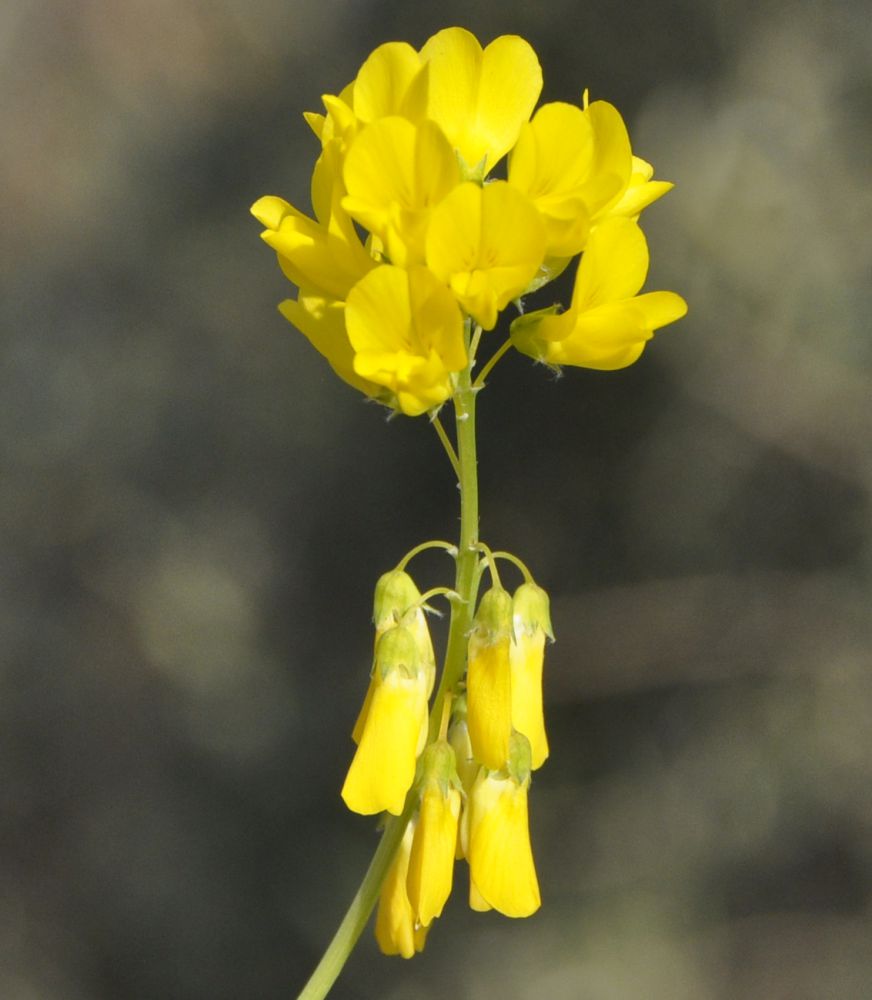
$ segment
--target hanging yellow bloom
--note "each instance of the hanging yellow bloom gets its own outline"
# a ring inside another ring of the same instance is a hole
[[[425,672],[427,698],[431,694],[435,680],[435,656],[420,592],[409,574],[403,570],[395,569],[382,574],[376,584],[373,611],[373,621],[375,628],[374,651],[380,638],[389,629],[400,623],[408,629],[416,643],[419,668]],[[373,670],[364,702],[354,726],[352,736],[355,743],[360,742],[376,684],[377,672]]]
[[[531,748],[531,767],[536,770],[543,764],[549,752],[545,729],[542,699],[542,674],[546,636],[553,639],[550,619],[549,600],[545,591],[534,583],[523,583],[513,595],[513,636],[510,648],[512,710],[512,722],[515,729],[529,740]]]
[[[521,316],[512,323],[511,334],[515,348],[537,360],[553,365],[569,364],[604,370],[620,369],[636,361],[655,330],[682,317],[688,309],[684,300],[674,292],[660,291],[637,295],[647,275],[649,256],[644,235],[636,223],[626,218],[610,218],[598,225],[592,232],[578,269],[570,308],[559,316],[549,309]]]
[[[380,949],[385,955],[399,955],[408,959],[423,950],[428,928],[417,923],[407,890],[407,880],[410,856],[414,834],[414,822],[409,822],[402,840],[381,889],[375,923],[375,936]]]
[[[410,856],[407,885],[409,899],[418,922],[425,927],[441,915],[442,909],[451,893],[461,798],[453,751],[448,743],[441,741],[428,747],[423,762],[423,771],[421,803]]]
[[[498,770],[506,766],[512,723],[512,706],[510,652],[512,629],[512,601],[508,593],[500,587],[493,587],[482,596],[476,616],[468,647],[467,688],[467,721],[472,749],[476,760],[491,770]]]
[[[420,669],[417,643],[408,628],[398,625],[385,632],[376,646],[373,689],[360,740],[342,789],[342,797],[350,810],[366,815],[387,811],[397,816],[402,812],[406,795],[414,780],[416,760],[427,734],[427,678],[425,670]]]
[[[482,770],[473,788],[470,802],[469,859],[471,889],[470,904],[473,909],[491,907],[509,917],[526,917],[535,912],[541,904],[538,882],[530,844],[527,797],[530,779],[530,752],[528,740],[520,734],[513,734],[511,759],[507,770],[496,772]]]

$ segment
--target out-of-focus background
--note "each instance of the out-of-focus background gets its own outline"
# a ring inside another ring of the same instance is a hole
[[[862,1000],[872,980],[872,624],[869,610],[872,375],[872,22],[866,2],[706,0],[400,3],[395,0],[119,0],[28,0],[0,12],[2,287],[0,541],[0,995],[6,1000],[275,1000],[295,996],[339,920],[376,844],[373,822],[347,813],[338,797],[369,664],[371,585],[414,543],[456,531],[456,488],[425,420],[390,420],[340,382],[274,309],[289,290],[247,209],[260,194],[277,193],[308,210],[308,176],[318,145],[300,116],[349,81],[375,44],[397,38],[419,45],[437,28],[462,23],[485,41],[515,31],[535,45],[545,69],[544,99],[609,98],[625,113],[636,148],[677,189],[642,217],[653,252],[649,287],[679,290],[690,302],[689,318],[661,333],[636,367],[610,375],[569,369],[559,381],[518,355],[504,360],[480,402],[483,537],[524,557],[553,596],[558,641],[548,654],[546,695],[553,756],[531,789],[532,830],[545,906],[527,922],[468,912],[462,868],[453,900],[414,962],[381,958],[368,932],[334,993],[338,999]],[[432,554],[415,563],[421,588],[449,581],[450,561]]]

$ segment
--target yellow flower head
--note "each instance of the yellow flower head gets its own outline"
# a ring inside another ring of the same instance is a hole
[[[418,922],[425,927],[440,915],[451,892],[461,798],[453,751],[448,743],[441,741],[429,746],[423,759],[422,791],[419,816],[415,829],[408,871],[408,895]]]
[[[523,583],[513,595],[513,636],[510,648],[512,709],[513,727],[529,739],[531,750],[531,765],[534,770],[540,767],[548,756],[548,744],[545,730],[542,699],[542,675],[545,637],[553,638],[550,620],[549,600],[545,591],[534,583]]]
[[[647,275],[649,257],[645,238],[637,224],[627,218],[611,218],[598,225],[592,233],[578,269],[570,309],[556,316],[551,309],[529,314],[514,321],[511,331],[514,346],[523,353],[551,365],[575,365],[604,370],[620,369],[636,361],[655,330],[682,317],[687,311],[686,302],[675,293],[663,291],[637,295]]]
[[[371,398],[411,417],[434,411],[457,392],[460,372],[472,361],[464,345],[478,345],[480,330],[493,330],[503,309],[555,279],[578,253],[584,253],[570,307],[562,314],[557,306],[521,317],[513,323],[512,342],[520,351],[552,365],[569,364],[608,369],[634,362],[655,329],[683,315],[680,297],[668,292],[637,296],[648,260],[643,238],[614,223],[633,224],[643,209],[670,189],[670,183],[653,180],[653,167],[633,154],[622,115],[608,102],[547,103],[534,112],[544,82],[536,54],[527,42],[514,35],[499,36],[484,48],[468,30],[455,26],[433,34],[418,51],[405,42],[388,42],[372,51],[348,86],[323,98],[325,113],[305,115],[322,146],[312,177],[312,219],[278,197],[261,198],[251,210],[264,225],[263,239],[275,250],[282,270],[300,292],[282,303],[281,311],[310,341],[344,380]],[[495,180],[489,173],[508,154],[507,180]]]
[[[387,811],[395,815],[401,814],[407,793],[414,779],[417,757],[426,739],[427,723],[427,674],[419,665],[418,646],[412,632],[398,624],[384,633],[376,647],[372,694],[359,742],[342,789],[342,797],[350,810],[366,815]]]
[[[512,599],[506,591],[494,586],[482,596],[476,616],[473,630],[469,638],[467,677],[467,722],[472,749],[476,760],[492,770],[498,770],[506,766],[509,750],[509,740],[512,728],[512,705],[510,651],[512,631]]]
[[[470,805],[470,822],[468,855],[471,887],[470,904],[473,909],[493,908],[509,917],[525,917],[535,912],[541,904],[538,882],[530,844],[527,795],[530,777],[530,749],[525,737],[514,733],[512,743],[512,755],[507,770],[496,772],[482,770],[473,787]]]

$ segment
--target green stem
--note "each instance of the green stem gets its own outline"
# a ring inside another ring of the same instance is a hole
[[[466,644],[471,625],[479,574],[478,528],[479,524],[475,416],[476,388],[472,386],[471,363],[459,375],[454,397],[457,447],[457,471],[460,490],[460,538],[456,560],[455,589],[456,595],[451,601],[451,616],[443,671],[429,718],[429,743],[438,738],[445,695],[455,689],[466,668]],[[365,927],[378,899],[380,890],[409,821],[417,805],[417,794],[413,786],[407,797],[402,815],[389,819],[369,867],[353,900],[333,938],[308,982],[299,995],[297,1000],[323,1000],[338,977]]]
[[[431,713],[429,738],[431,742],[437,738],[442,715],[442,707],[446,694],[455,689],[466,668],[466,644],[472,621],[476,589],[479,577],[478,530],[479,526],[475,410],[477,390],[472,385],[470,367],[459,374],[457,389],[454,397],[461,514],[460,538],[456,562],[455,591],[458,596],[452,602],[452,610],[444,666]]]
[[[343,968],[368,922],[382,885],[416,804],[415,796],[409,795],[403,813],[398,817],[390,817],[365,875],[339,927],[311,977],[299,995],[297,1000],[324,1000]]]

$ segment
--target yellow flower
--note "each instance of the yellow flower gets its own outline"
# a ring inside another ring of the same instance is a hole
[[[397,408],[408,415],[415,416],[440,405],[452,394],[452,374],[464,367],[467,360],[463,337],[463,317],[449,291],[426,268],[418,267],[407,270],[384,264],[371,272],[349,292],[345,312],[348,337],[355,352],[354,369],[358,375],[389,390]]]
[[[379,639],[389,629],[400,623],[408,629],[416,643],[419,668],[426,674],[426,694],[429,699],[435,680],[435,656],[424,609],[421,605],[421,594],[410,575],[402,570],[395,569],[382,574],[376,584],[374,597],[373,620],[375,628],[374,648],[377,648]],[[352,737],[355,743],[360,742],[376,684],[377,672],[373,670],[363,705],[353,728]],[[419,754],[424,747],[418,747]]]
[[[410,856],[407,885],[409,900],[419,923],[426,927],[439,916],[451,892],[461,798],[452,748],[444,741],[430,746],[425,753],[421,803]]]
[[[287,277],[295,284],[328,299],[344,300],[351,287],[376,265],[360,240],[350,217],[340,204],[345,192],[339,173],[339,151],[334,143],[325,149],[315,166],[312,183],[312,199],[317,221],[306,216],[282,199],[274,196],[261,197],[251,208],[251,213],[267,228],[261,235],[265,242],[277,253],[280,266]]]
[[[365,127],[350,146],[344,165],[344,180],[348,194],[342,201],[343,208],[368,230],[379,237],[391,263],[406,267],[424,262],[424,243],[431,211],[460,181],[460,170],[456,156],[438,125],[429,120],[417,126],[401,117],[386,117]]]
[[[542,262],[545,245],[545,230],[540,215],[528,199],[505,182],[497,181],[481,187],[469,181],[457,187],[433,210],[426,239],[426,264],[438,278],[448,284],[461,305],[486,330],[495,327],[498,312],[526,290]]]
[[[531,748],[531,767],[538,769],[548,757],[549,749],[545,730],[542,699],[542,678],[545,637],[552,638],[548,595],[534,583],[523,583],[513,595],[513,637],[510,647],[512,712],[512,722],[515,729],[529,740]]]
[[[492,908],[510,917],[525,917],[535,912],[541,904],[538,882],[530,844],[527,797],[530,778],[529,747],[524,736],[516,733],[513,738],[513,759],[507,771],[496,773],[482,770],[474,785],[471,797],[468,859],[470,868],[470,904],[473,909]]]
[[[400,955],[404,958],[412,958],[414,954],[423,950],[428,929],[418,924],[408,896],[407,883],[410,855],[414,834],[414,824],[410,821],[381,889],[375,925],[375,936],[380,949],[385,955]]]
[[[377,643],[372,694],[359,742],[342,789],[342,797],[349,809],[367,816],[386,810],[397,816],[402,812],[406,795],[414,780],[416,761],[426,737],[427,723],[427,675],[419,666],[416,640],[407,628],[398,625],[386,632]]]
[[[512,706],[510,652],[512,628],[512,600],[503,588],[494,587],[485,593],[480,602],[468,647],[467,690],[467,721],[472,749],[476,760],[492,770],[498,770],[505,767],[509,750],[509,742],[512,726]]]
[[[604,370],[620,369],[636,361],[655,330],[682,317],[688,309],[684,300],[674,292],[660,291],[637,295],[646,277],[649,257],[644,235],[636,223],[625,218],[611,218],[601,223],[592,232],[578,268],[570,309],[558,316],[546,309],[520,317],[512,323],[511,334],[515,348],[537,360],[553,365],[569,364]]]
[[[482,176],[490,170],[515,143],[522,123],[529,118],[542,89],[542,73],[536,54],[527,42],[516,36],[500,36],[483,50],[475,37],[463,28],[455,27],[441,30],[426,42],[420,54],[427,68],[427,116],[438,123],[469,169],[483,165]]]
[[[542,105],[531,121],[523,126],[509,161],[508,182],[531,199],[545,221],[547,237],[546,256],[557,258],[574,256],[585,247],[593,217],[626,189],[631,177],[631,150],[626,128],[618,111],[612,105],[598,101],[583,109],[563,102]]]

